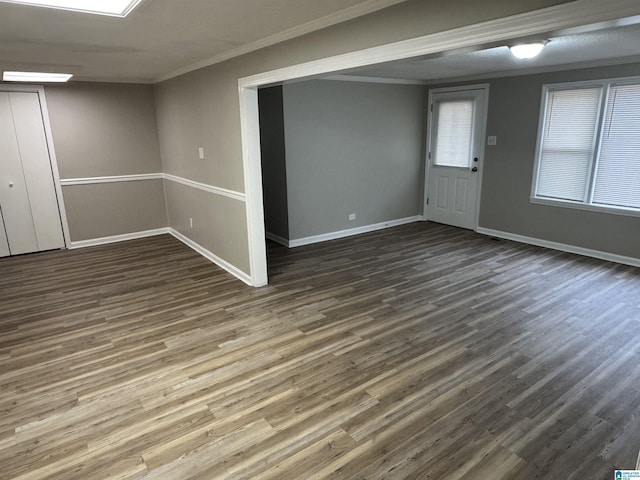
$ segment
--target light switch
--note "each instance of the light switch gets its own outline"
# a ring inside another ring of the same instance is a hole
[[[198,149],[199,159],[203,160],[205,158],[204,153],[204,147],[199,147]]]
[[[487,143],[488,145],[493,146],[497,145],[497,137],[495,136],[488,136]]]

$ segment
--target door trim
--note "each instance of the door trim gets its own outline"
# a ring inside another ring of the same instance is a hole
[[[473,90],[484,90],[484,102],[482,116],[483,120],[480,126],[481,150],[478,163],[479,172],[476,196],[473,231],[477,231],[479,224],[479,218],[482,184],[484,168],[484,160],[486,148],[486,128],[488,116],[489,93],[490,87],[489,82],[481,84],[477,84],[429,89],[427,107],[427,129],[425,153],[425,168],[423,204],[423,215],[425,220],[429,220],[427,212],[427,200],[429,196],[429,177],[430,163],[429,154],[432,137],[432,120],[433,113],[431,109],[434,94],[439,93],[455,92]]]
[[[44,87],[36,85],[18,85],[0,84],[0,91],[7,92],[17,92],[34,93],[38,94],[40,109],[44,127],[46,140],[56,196],[61,223],[65,248],[69,248],[71,243],[67,216],[62,193],[62,188],[54,145]]]

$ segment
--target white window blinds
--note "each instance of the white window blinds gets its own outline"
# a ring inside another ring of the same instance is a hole
[[[612,85],[609,92],[602,135],[600,153],[597,167],[593,199],[593,203],[631,208],[640,208],[640,84],[633,85]]]
[[[473,138],[474,99],[467,100],[450,100],[438,102],[438,119],[435,148],[434,164],[440,166],[469,168],[471,163],[472,142]]]
[[[581,202],[585,200],[593,158],[597,124],[601,98],[602,86],[592,88],[550,90],[547,95],[546,109],[541,142],[539,163],[537,196]]]
[[[542,125],[538,140],[538,155],[534,177],[533,201],[558,202],[579,207],[583,205],[595,209],[606,209],[632,215],[640,214],[640,78],[595,81],[585,85],[567,84],[545,87]]]

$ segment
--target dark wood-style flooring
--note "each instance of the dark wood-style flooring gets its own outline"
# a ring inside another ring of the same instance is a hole
[[[304,480],[323,479],[490,479],[612,479],[614,468],[634,469],[640,446],[640,269],[490,238],[441,225],[420,223],[293,250],[269,244],[270,286],[258,289],[249,288],[171,237],[165,236],[79,250],[43,253],[0,260],[0,479],[252,479]]]

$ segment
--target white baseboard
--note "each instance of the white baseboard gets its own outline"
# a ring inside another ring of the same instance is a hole
[[[370,232],[424,220],[422,216],[414,216],[400,219],[392,220],[375,224],[344,230],[313,236],[289,240],[287,245],[291,248],[337,239]]]
[[[240,270],[174,229],[169,227],[165,227],[157,229],[99,238],[71,242],[70,249],[75,249],[101,245],[143,238],[165,234],[171,235],[203,256],[223,269],[249,285],[253,285],[251,276]]]
[[[290,247],[289,243],[291,242],[285,238],[269,232],[265,233],[266,238],[282,245],[288,247]]]
[[[253,282],[251,276],[224,260],[194,241],[190,239],[173,228],[169,228],[167,232],[194,250],[201,255],[244,282],[248,285],[253,286]]]
[[[162,228],[156,229],[111,236],[71,242],[69,248],[74,249],[102,245],[119,242],[143,238],[170,233],[168,227],[164,227]]]
[[[495,237],[552,249],[581,255],[623,264],[640,267],[640,259],[638,258],[624,256],[596,250],[555,242],[545,240],[537,238],[520,235],[507,232],[478,227],[475,232],[482,234]]]

